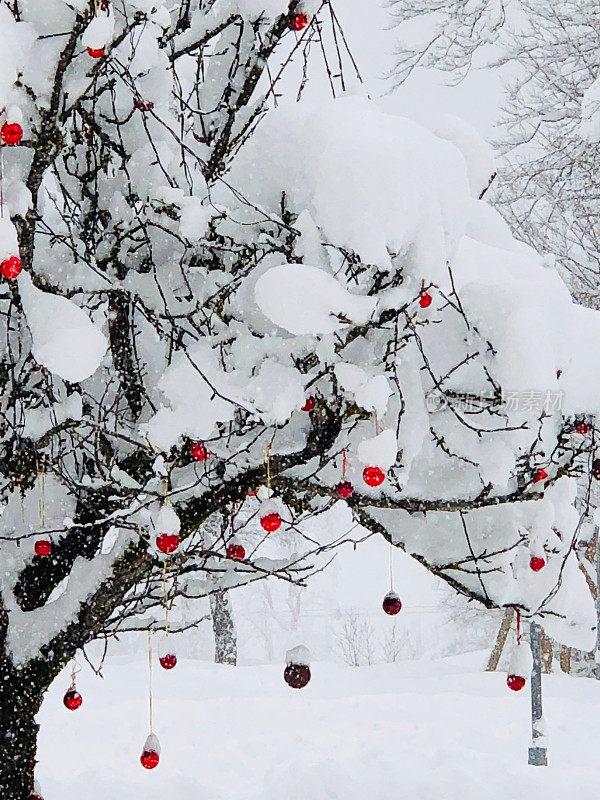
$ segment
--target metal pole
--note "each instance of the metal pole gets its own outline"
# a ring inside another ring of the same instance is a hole
[[[547,751],[545,743],[544,727],[542,709],[542,666],[541,661],[542,639],[542,630],[539,624],[532,622],[530,626],[530,642],[533,661],[531,679],[532,739],[528,754],[528,764],[535,766],[547,766]]]

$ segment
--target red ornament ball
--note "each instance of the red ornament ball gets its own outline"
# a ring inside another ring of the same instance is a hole
[[[363,480],[368,486],[375,487],[380,486],[384,481],[386,476],[385,472],[378,467],[366,467],[363,472]]]
[[[140,761],[142,765],[145,769],[154,769],[159,763],[159,754],[154,750],[144,750],[140,757]]]
[[[525,685],[526,681],[525,677],[518,675],[511,674],[507,676],[507,687],[513,691],[520,691]]]
[[[309,665],[293,664],[288,664],[284,671],[284,680],[291,688],[298,689],[304,688],[309,682],[311,678],[311,673]]]
[[[542,468],[537,468],[533,473],[532,477],[533,483],[537,483],[546,480],[548,477],[548,473]]]
[[[19,144],[23,137],[23,129],[19,123],[11,123],[5,122],[0,130],[0,136],[4,144],[13,146]]]
[[[33,794],[28,797],[28,800],[43,800],[43,799],[40,795],[34,794]]]
[[[600,459],[596,459],[592,462],[592,466],[591,470],[592,474],[595,479],[600,480]]]
[[[176,551],[180,542],[180,538],[178,534],[174,533],[169,534],[167,533],[162,533],[156,539],[156,545],[159,551],[165,554],[170,554]]]
[[[18,256],[12,256],[0,262],[0,272],[4,278],[11,279],[16,279],[22,271],[22,262]]]
[[[421,292],[419,299],[419,306],[424,309],[429,307],[432,302],[432,297],[429,293],[424,291],[425,292]]]
[[[52,550],[52,544],[50,540],[40,539],[35,542],[34,547],[35,554],[42,557],[46,557],[50,555]]]
[[[239,544],[229,544],[226,549],[226,553],[227,557],[232,559],[239,560],[243,560],[245,557],[245,550],[243,546]]]
[[[311,396],[309,396],[306,400],[304,405],[302,406],[301,410],[305,412],[309,412],[313,410],[314,410],[316,403],[315,398]]]
[[[159,657],[159,662],[162,668],[166,670],[171,670],[176,666],[177,662],[177,657],[175,653],[170,653]]]
[[[80,708],[82,704],[83,700],[81,695],[74,689],[69,689],[65,694],[63,700],[64,706],[69,710],[74,711]]]
[[[293,15],[290,20],[289,25],[290,29],[296,31],[300,31],[304,29],[308,24],[309,20],[308,15],[304,13],[299,13]]]
[[[263,528],[266,532],[273,532],[277,530],[281,525],[281,516],[276,512],[267,514],[260,518],[260,523]]]
[[[195,442],[190,450],[190,454],[193,459],[197,461],[202,462],[209,458],[210,454],[202,442]]]
[[[105,55],[105,51],[104,47],[100,48],[94,48],[88,47],[87,49],[88,55],[92,58],[97,59],[101,58]]]
[[[530,560],[530,569],[535,572],[539,572],[545,565],[545,561],[542,557],[532,556]]]
[[[382,607],[385,613],[389,615],[393,616],[399,613],[402,607],[402,604],[399,596],[395,592],[391,591],[385,595],[383,600]]]
[[[583,435],[587,435],[592,427],[585,421],[578,421],[575,425],[575,429],[578,434]]]
[[[343,499],[347,499],[351,497],[354,492],[354,488],[351,482],[347,481],[344,481],[337,484],[336,489],[336,494]]]

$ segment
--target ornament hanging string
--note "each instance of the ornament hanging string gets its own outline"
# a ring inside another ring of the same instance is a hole
[[[73,690],[76,688],[76,676],[81,670],[80,666],[75,658],[73,658],[71,668],[71,682],[70,689]]]
[[[267,443],[266,450],[266,467],[267,487],[268,497],[271,498],[271,480],[270,461],[270,457],[271,445]]]
[[[393,592],[393,549],[394,549],[392,544],[390,541],[389,545],[390,549],[389,556],[390,583],[390,591]]]
[[[380,428],[379,423],[378,416],[376,413],[374,418],[375,428],[375,435],[378,436],[380,432]]]
[[[168,594],[166,573],[167,569],[167,561],[165,560],[163,567],[162,575],[163,589],[163,602],[165,613],[165,624],[164,628],[166,637],[169,635],[169,599]]]
[[[152,631],[148,629],[148,657],[149,679],[149,722],[150,734],[153,735],[153,703],[152,680],[152,639],[151,641]]]
[[[516,616],[516,635],[517,645],[518,647],[521,643],[521,616],[519,611],[517,609]]]
[[[342,480],[345,480],[346,476],[347,466],[347,448],[343,448],[342,451]]]

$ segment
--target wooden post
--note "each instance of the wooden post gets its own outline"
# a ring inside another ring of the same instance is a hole
[[[503,619],[499,629],[494,647],[490,655],[486,671],[495,671],[497,667],[506,642],[507,637],[511,627],[514,614],[514,608],[508,606],[505,610]]]
[[[545,738],[542,707],[542,665],[541,660],[542,652],[542,629],[538,623],[530,622],[530,641],[533,660],[533,667],[531,677],[531,701],[532,723],[532,739],[528,754],[528,764],[535,766],[547,766],[547,749],[545,745]]]

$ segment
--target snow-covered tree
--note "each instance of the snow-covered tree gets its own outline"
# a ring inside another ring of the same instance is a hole
[[[490,607],[511,606],[539,619],[562,641],[584,647],[593,638],[594,608],[573,552],[580,528],[573,479],[594,459],[599,382],[600,314],[575,306],[555,269],[515,238],[496,212],[476,198],[489,181],[489,160],[470,136],[433,134],[409,120],[385,114],[357,92],[319,105],[283,96],[285,68],[337,20],[329,4],[275,0],[101,0],[13,0],[0,6],[2,145],[0,248],[2,336],[0,615],[0,785],[3,800],[24,800],[33,789],[37,713],[46,688],[79,649],[95,638],[161,624],[161,612],[178,597],[199,597],[269,576],[303,582],[350,532],[328,524],[328,509],[344,501],[357,523],[404,549],[461,593]],[[278,538],[287,527],[295,549],[282,558]]]

